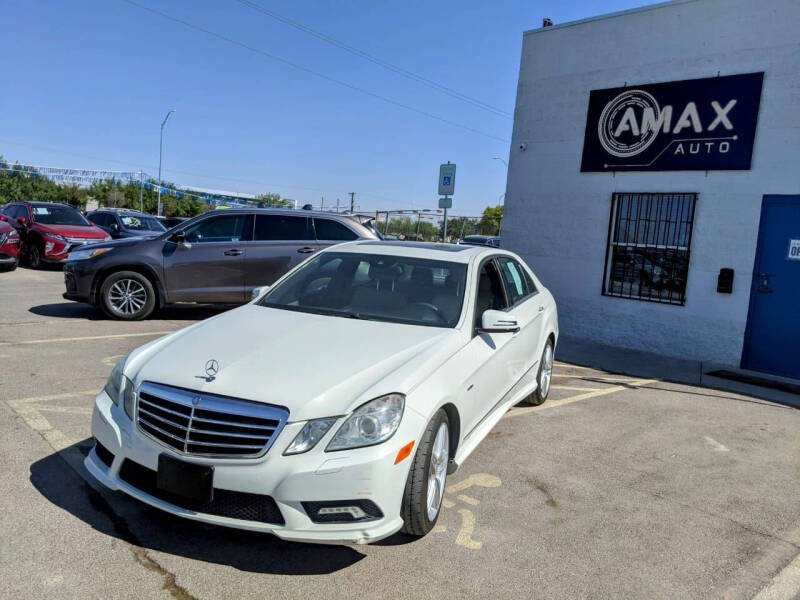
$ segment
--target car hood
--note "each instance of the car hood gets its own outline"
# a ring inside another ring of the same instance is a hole
[[[61,225],[34,223],[40,230],[71,238],[96,239],[105,239],[108,235],[106,232],[95,226],[83,226]]]
[[[105,242],[93,244],[92,248],[96,249],[103,248],[127,247],[150,241],[156,238],[148,237],[137,236],[135,237],[130,237],[111,240]]]
[[[311,314],[251,305],[246,305],[152,342],[129,359],[124,372],[138,384],[146,381],[288,407],[291,421],[345,414],[364,402],[390,392],[406,393],[431,373],[457,349],[459,337],[454,329],[387,323]],[[212,382],[206,379],[205,365],[211,358],[218,362],[219,370]]]

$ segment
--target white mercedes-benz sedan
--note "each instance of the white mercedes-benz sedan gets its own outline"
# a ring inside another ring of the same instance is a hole
[[[369,543],[401,530],[420,537],[431,530],[438,518],[448,475],[454,473],[510,407],[519,402],[541,404],[548,396],[558,327],[555,299],[517,255],[492,247],[360,240],[323,250],[285,275],[270,288],[260,288],[252,302],[146,344],[119,361],[95,404],[92,421],[95,444],[84,464],[103,485],[175,515],[219,525],[269,532],[287,540]]]

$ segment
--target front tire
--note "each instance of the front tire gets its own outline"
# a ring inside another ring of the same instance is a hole
[[[28,263],[31,269],[40,269],[42,265],[42,251],[38,244],[33,243],[28,250]]]
[[[450,437],[449,420],[445,411],[440,409],[429,422],[420,440],[408,477],[401,507],[401,515],[404,521],[403,532],[415,536],[424,536],[433,529],[440,513],[446,482],[450,448]]]
[[[103,281],[100,293],[100,303],[105,313],[110,317],[121,320],[140,320],[145,318],[153,312],[156,304],[156,298],[154,289],[150,281],[144,276],[139,273],[131,271],[121,271],[112,274]]]
[[[525,403],[534,406],[542,405],[546,400],[549,394],[551,383],[554,355],[553,346],[552,341],[548,339],[542,354],[537,375],[537,389],[525,399]]]

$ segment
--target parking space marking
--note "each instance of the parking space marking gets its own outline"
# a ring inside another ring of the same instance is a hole
[[[23,345],[48,344],[62,342],[72,342],[91,341],[109,339],[121,339],[133,337],[159,336],[171,333],[178,330],[171,330],[167,331],[162,331],[122,334],[114,334],[95,336],[73,337],[65,337],[44,339],[32,340],[26,340],[7,342],[0,342],[0,346]]]
[[[800,555],[798,555],[771,580],[769,584],[758,593],[753,600],[790,600],[798,598],[800,594]]]
[[[631,387],[642,387],[658,381],[657,379],[649,379],[647,380],[632,380],[625,382],[629,385],[623,386],[614,386],[585,393],[546,403],[539,406],[534,406],[519,408],[513,408],[502,417],[506,418],[528,414],[573,403],[592,398],[606,395],[625,390]]]
[[[477,498],[464,494],[457,493],[475,487],[492,488],[499,487],[502,483],[499,477],[486,473],[476,473],[457,483],[446,487],[446,494],[457,494],[456,499],[471,506],[476,506],[481,502]],[[454,543],[472,550],[482,549],[483,543],[472,538],[477,521],[474,513],[469,508],[459,508],[458,512],[461,519],[461,525]],[[453,508],[458,504],[445,496],[442,501],[442,508]],[[433,531],[447,531],[443,526],[441,530],[437,527]]]
[[[49,409],[54,412],[67,412],[68,407],[50,407],[38,405],[43,402],[64,399],[71,399],[86,396],[93,396],[97,394],[97,390],[89,390],[87,391],[30,397],[13,400],[7,400],[6,403],[16,415],[20,417],[26,425],[41,436],[56,452],[60,452],[76,443],[79,440],[73,440],[51,424],[44,416],[41,411]],[[78,414],[91,414],[91,409],[87,412]],[[73,407],[78,410],[83,407]]]
[[[704,440],[713,447],[715,451],[722,452],[728,452],[729,448],[724,445],[716,440],[708,436],[704,436]]]
[[[606,388],[596,388],[578,387],[572,386],[551,384],[551,389],[555,389],[575,391],[597,391]]]

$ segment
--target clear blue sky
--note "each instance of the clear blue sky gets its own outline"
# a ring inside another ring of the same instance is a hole
[[[121,0],[4,0],[2,37],[3,87],[0,97],[0,155],[32,165],[157,171],[159,124],[168,109],[176,108],[165,133],[164,179],[181,184],[251,193],[272,192],[317,205],[323,195],[327,206],[354,190],[362,210],[435,207],[438,165],[449,160],[458,164],[454,214],[477,214],[488,204],[495,204],[505,188],[505,165],[491,158],[508,154],[512,121],[443,94],[344,51],[233,0],[134,0],[144,5],[378,95],[489,134],[495,139],[438,121],[331,82],[138,8]],[[513,112],[523,31],[540,26],[543,15],[558,23],[647,4],[644,0],[444,1],[405,0],[401,2],[366,0],[289,1],[247,0],[342,42],[507,112]]]

